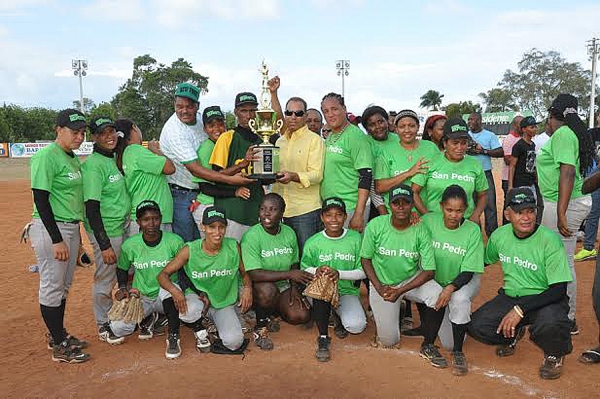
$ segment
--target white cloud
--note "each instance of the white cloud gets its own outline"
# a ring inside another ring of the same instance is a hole
[[[146,15],[141,0],[96,0],[92,3],[82,7],[81,12],[83,16],[94,19],[101,20],[107,19],[113,21],[140,21]]]

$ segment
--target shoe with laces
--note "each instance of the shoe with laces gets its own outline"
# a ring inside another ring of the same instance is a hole
[[[159,317],[158,313],[154,312],[148,316],[141,321],[139,325],[139,332],[138,339],[143,340],[148,340],[153,338],[154,334],[154,327]]]
[[[570,332],[571,335],[578,335],[580,332],[576,321],[575,319],[571,321],[571,325]]]
[[[253,333],[254,337],[254,342],[260,349],[265,350],[272,350],[274,346],[272,341],[268,335],[269,331],[267,326],[263,327],[255,328]]]
[[[542,365],[539,370],[539,374],[542,379],[555,379],[559,378],[562,372],[563,361],[564,357],[551,356],[545,355],[544,357],[544,361]]]
[[[125,339],[124,337],[119,337],[114,334],[110,326],[110,322],[107,322],[101,326],[98,332],[99,341],[103,341],[108,343],[111,345],[118,345],[123,343]]]
[[[317,340],[317,349],[315,355],[316,359],[320,362],[326,362],[330,360],[330,347],[331,339],[329,336],[325,337],[319,336]]]
[[[339,316],[335,311],[332,311],[332,315],[334,320],[334,333],[338,339],[344,339],[348,337],[349,333],[344,327],[340,317]]]
[[[574,255],[574,260],[577,261],[582,261],[594,259],[597,257],[597,251],[594,247],[592,250],[588,250],[584,248],[582,248],[578,253]]]
[[[69,363],[81,363],[89,360],[90,356],[70,346],[68,338],[64,340],[64,341],[57,345],[53,345],[52,359],[53,361]]]
[[[210,352],[211,348],[211,343],[208,337],[208,333],[206,329],[201,330],[193,332],[196,339],[196,346],[198,350],[204,353],[206,353]]]
[[[178,333],[169,333],[167,337],[166,344],[166,348],[165,355],[167,359],[174,359],[179,358],[182,353],[180,343],[180,337]]]
[[[79,350],[86,348],[88,345],[88,341],[81,340],[76,337],[69,334],[66,329],[63,329],[63,333],[66,341],[67,340],[71,348]],[[54,346],[55,346],[54,341],[50,333],[46,334],[48,340],[48,344],[47,346],[49,350],[53,350]]]
[[[432,366],[439,368],[446,368],[448,364],[447,365],[447,360],[443,357],[439,351],[438,347],[433,344],[426,344],[421,346],[420,352],[420,356],[429,361]]]
[[[456,351],[452,353],[452,374],[458,376],[462,376],[468,374],[468,366],[466,357],[463,351]]]

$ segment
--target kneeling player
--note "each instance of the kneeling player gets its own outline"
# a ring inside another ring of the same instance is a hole
[[[259,223],[250,228],[243,236],[241,242],[241,250],[245,268],[252,280],[257,324],[254,330],[254,337],[256,345],[265,351],[273,349],[273,343],[268,335],[269,331],[279,331],[278,325],[271,320],[272,315],[278,312],[286,322],[295,325],[305,323],[310,320],[310,311],[304,301],[296,284],[306,284],[311,281],[312,275],[299,269],[299,255],[297,239],[293,230],[288,226],[281,223],[285,209],[285,203],[282,197],[274,193],[270,193],[265,196],[259,208]]]
[[[484,266],[483,259],[483,243],[480,228],[473,222],[463,218],[468,204],[467,195],[463,188],[457,185],[452,185],[445,189],[442,195],[441,206],[442,213],[429,213],[423,216],[422,221],[428,228],[433,237],[432,243],[436,265],[435,280],[444,288],[436,303],[436,309],[441,309],[447,306],[447,310],[439,332],[440,341],[445,349],[452,350],[452,369],[454,375],[465,375],[468,371],[467,361],[463,351],[463,344],[471,314],[471,301],[479,291],[480,281],[479,273],[483,273]]]
[[[156,278],[169,261],[174,258],[184,244],[183,239],[176,234],[166,231],[161,231],[162,216],[159,206],[156,202],[148,200],[139,204],[136,209],[136,217],[141,233],[128,238],[123,244],[117,266],[117,279],[119,288],[115,295],[116,300],[121,300],[129,296],[128,285],[128,271],[132,265],[134,269],[132,287],[139,291],[144,311],[144,317],[139,327],[139,339],[144,340],[150,339],[154,336],[153,327],[160,314],[164,314],[162,302],[158,296],[160,286]],[[107,331],[106,342],[115,345],[123,342],[125,336],[132,334],[136,327],[136,323],[127,323],[123,321],[112,321],[105,326],[105,331]]]
[[[345,204],[340,198],[334,197],[325,200],[322,205],[321,219],[325,227],[324,231],[315,234],[306,241],[302,258],[301,268],[315,275],[322,273],[329,274],[338,281],[338,287],[340,299],[338,308],[334,310],[340,318],[340,322],[335,329],[336,336],[342,339],[347,337],[348,333],[358,334],[364,331],[367,323],[365,313],[360,301],[359,287],[360,281],[367,277],[360,266],[360,255],[361,235],[353,230],[344,229],[344,224],[347,217]],[[330,359],[330,345],[331,339],[328,334],[329,316],[331,312],[331,303],[322,300],[312,299],[312,315],[317,325],[319,333],[316,355],[317,360],[324,362]]]
[[[386,347],[396,346],[400,342],[399,315],[402,298],[427,305],[421,312],[421,324],[424,340],[421,346],[420,355],[436,367],[447,367],[447,362],[434,344],[446,309],[436,309],[437,300],[442,290],[441,286],[433,279],[436,267],[433,253],[431,236],[426,226],[422,223],[411,225],[411,209],[414,203],[412,189],[406,185],[402,184],[389,190],[391,215],[381,215],[367,224],[361,248],[361,264],[371,283],[369,298],[376,326],[378,343]]]
[[[235,310],[237,300],[240,277],[244,281],[239,305],[244,313],[252,304],[252,284],[244,269],[238,244],[234,239],[225,237],[227,221],[224,211],[220,208],[212,206],[204,210],[202,225],[204,238],[186,244],[157,277],[162,289],[159,295],[163,301],[163,306],[168,319],[169,331],[165,356],[169,359],[178,358],[181,354],[180,337],[179,332],[180,320],[193,327],[197,348],[204,352],[210,351],[210,343],[207,332],[203,326],[203,316],[207,313],[214,323],[223,346],[232,351],[237,350],[245,343],[241,325]],[[169,277],[179,271],[180,280],[189,283],[189,287],[182,289],[180,285],[174,284]]]
[[[524,334],[525,326],[529,325],[530,339],[544,351],[544,361],[539,370],[540,377],[544,379],[556,379],[561,375],[564,356],[572,351],[567,290],[567,285],[572,279],[564,247],[559,236],[548,228],[536,224],[536,199],[529,188],[515,188],[508,193],[505,215],[512,224],[503,226],[494,232],[489,239],[485,252],[485,264],[491,264],[500,261],[504,275],[504,286],[496,297],[483,305],[472,315],[469,333],[475,338],[487,344],[500,345],[496,352],[499,357],[508,356],[514,353],[516,343]]]

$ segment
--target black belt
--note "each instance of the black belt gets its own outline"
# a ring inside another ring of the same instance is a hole
[[[180,186],[175,184],[169,184],[169,185],[172,189],[189,192],[199,192],[199,189],[192,189],[185,187]]]
[[[74,221],[56,221],[57,223],[74,224],[78,224],[81,222],[77,220],[72,220]]]

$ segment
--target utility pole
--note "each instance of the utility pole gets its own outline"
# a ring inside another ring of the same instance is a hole
[[[72,60],[72,68],[74,72],[74,75],[79,77],[80,111],[84,113],[83,90],[82,78],[87,75],[88,62],[85,60],[78,59],[76,60]]]
[[[350,64],[349,60],[338,60],[337,59],[336,64],[337,75],[342,77],[342,97],[346,98],[345,97],[345,80],[344,82],[345,76],[349,75]]]
[[[596,71],[596,67],[598,56],[600,52],[600,40],[596,38],[592,38],[587,45],[588,53],[592,59],[592,69],[591,88],[590,103],[589,124],[589,128],[594,128],[595,104],[595,89]]]

